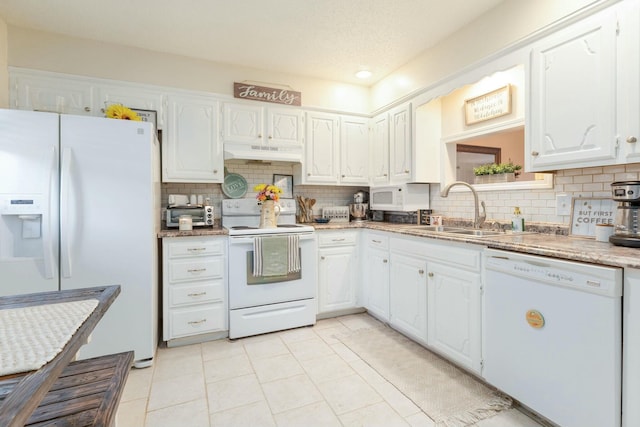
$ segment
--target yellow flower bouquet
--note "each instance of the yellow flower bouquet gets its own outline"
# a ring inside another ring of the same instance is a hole
[[[257,191],[256,199],[261,202],[268,200],[279,201],[280,195],[282,191],[279,187],[269,184],[259,184],[254,187],[254,191]]]
[[[112,104],[107,108],[106,113],[106,117],[109,118],[137,121],[141,121],[142,119],[138,114],[129,108],[124,106],[120,104]]]

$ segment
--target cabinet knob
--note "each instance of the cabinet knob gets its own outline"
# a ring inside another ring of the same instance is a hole
[[[311,173],[306,174],[309,176],[311,176]]]
[[[271,140],[272,138],[272,136],[268,136],[268,139]]]
[[[325,260],[325,256],[321,256],[320,258],[321,260]]]
[[[407,169],[403,172],[406,173],[408,174],[410,171]]]
[[[347,176],[343,174],[343,175],[340,176],[343,178],[345,178]]]
[[[258,138],[262,138],[262,134],[258,134],[257,136]]]
[[[383,176],[386,177],[389,175],[386,173],[384,173]]]
[[[434,273],[433,272],[429,272],[428,275],[428,277],[434,277]]]
[[[423,269],[419,269],[418,272],[421,276],[422,275],[424,274],[424,270]]]
[[[389,260],[385,259],[384,258],[383,263],[388,263],[388,261]]]
[[[531,154],[532,156],[537,157],[539,154],[540,153],[536,151],[532,151]]]
[[[91,108],[89,107],[84,107],[84,111],[86,112],[90,112],[91,110]]]
[[[637,142],[637,138],[634,136],[629,136],[628,138],[627,136],[626,142],[629,143],[635,143]]]

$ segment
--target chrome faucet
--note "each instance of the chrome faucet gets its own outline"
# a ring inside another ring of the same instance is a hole
[[[446,198],[450,190],[453,186],[460,185],[467,187],[471,190],[474,198],[474,216],[473,229],[479,229],[482,225],[486,218],[486,213],[485,204],[483,200],[480,204],[482,207],[482,212],[480,215],[479,208],[479,202],[477,193],[475,189],[469,184],[465,182],[461,181],[455,181],[444,188],[441,192],[441,197]]]

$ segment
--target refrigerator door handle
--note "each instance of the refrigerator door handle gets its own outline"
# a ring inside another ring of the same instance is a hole
[[[60,256],[61,262],[61,270],[62,276],[67,278],[71,277],[72,273],[71,251],[70,249],[72,237],[69,225],[70,220],[69,215],[70,211],[69,204],[70,204],[71,168],[72,157],[71,148],[67,147],[62,151],[61,168],[61,176],[60,181],[61,185],[60,194],[60,244],[61,252]]]
[[[52,244],[52,223],[51,225],[53,206],[53,195],[55,194],[49,187],[48,208],[45,219],[43,214],[42,222],[44,231],[42,240],[43,246],[44,272],[45,278],[49,279],[53,278],[53,274],[54,254]],[[51,183],[55,182],[54,176],[57,171],[57,166],[56,146],[51,146],[51,159],[49,175],[49,182]]]

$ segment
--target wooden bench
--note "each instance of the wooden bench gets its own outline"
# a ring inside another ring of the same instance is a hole
[[[110,426],[115,425],[115,415],[134,356],[134,352],[124,352],[70,363],[63,371],[28,420],[25,426],[39,426],[48,425],[81,427],[86,426]],[[22,374],[0,381],[0,401],[11,392],[13,388],[26,374]]]

